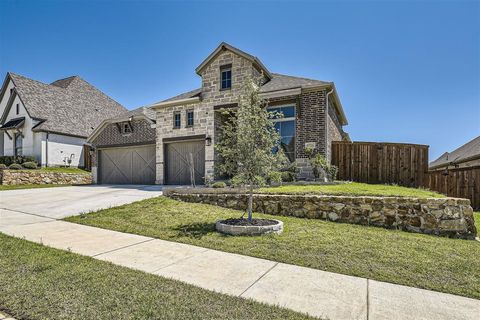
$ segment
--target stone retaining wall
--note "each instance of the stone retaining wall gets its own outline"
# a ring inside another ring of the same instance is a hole
[[[254,211],[268,214],[317,219],[323,219],[331,221],[373,226],[429,234],[468,239],[474,239],[476,235],[476,229],[474,224],[473,211],[470,205],[470,201],[466,199],[450,198],[431,198],[425,199],[393,197],[365,197],[310,195],[278,195],[256,194],[254,198]],[[246,194],[210,193],[201,194],[176,192],[170,189],[166,195],[174,199],[182,201],[211,204],[233,209],[245,210],[247,203],[247,198]]]
[[[92,184],[92,177],[90,173],[81,174],[74,173],[52,172],[48,172],[37,170],[0,170],[0,185],[14,185],[37,184]]]

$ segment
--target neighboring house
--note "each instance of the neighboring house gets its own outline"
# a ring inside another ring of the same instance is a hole
[[[429,170],[443,170],[449,168],[459,168],[476,166],[480,166],[480,136],[479,136],[451,152],[446,152],[437,159],[433,161],[429,164]]]
[[[126,112],[125,108],[78,76],[73,76],[47,84],[12,73],[7,73],[0,94],[0,155],[11,156],[34,156],[42,166],[59,166],[64,165],[83,166],[83,149],[86,139],[103,120]]]
[[[290,160],[296,162],[300,170],[299,177],[304,178],[310,177],[312,173],[305,148],[313,148],[330,159],[331,141],[348,139],[348,135],[341,128],[348,123],[333,82],[322,81],[271,73],[258,58],[222,42],[195,70],[202,79],[202,87],[149,106],[155,113],[155,159],[155,184],[190,184],[193,164],[195,180],[199,184],[214,178],[214,163],[218,161],[214,146],[225,119],[221,111],[227,108],[234,108],[238,106],[239,98],[243,91],[244,81],[250,77],[261,77],[263,84],[261,88],[261,96],[268,100],[269,108],[283,113],[284,117],[278,120],[276,125],[281,135],[282,147]],[[129,183],[142,180],[129,164],[138,147],[148,145],[148,154],[153,154],[151,127],[144,125],[138,130],[148,130],[148,138],[134,143],[128,135],[120,139],[126,120],[122,118],[119,126],[115,131],[115,126],[109,125],[106,133],[97,132],[87,140],[97,149],[97,160],[94,164],[94,179],[100,183]],[[97,141],[101,135],[105,141],[108,135],[114,135],[112,149],[107,149],[105,143]],[[133,135],[142,135],[133,127]],[[123,147],[123,153],[113,150]],[[113,171],[111,162],[116,162]],[[142,159],[149,163],[150,159]]]

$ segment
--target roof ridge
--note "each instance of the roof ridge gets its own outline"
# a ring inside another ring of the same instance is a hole
[[[310,78],[295,76],[289,75],[273,72],[271,72],[272,75],[276,75],[290,77],[300,79],[314,81],[320,81],[324,82],[333,83],[332,81],[321,80]]]

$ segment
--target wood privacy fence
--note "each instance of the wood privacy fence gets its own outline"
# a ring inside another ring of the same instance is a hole
[[[480,166],[476,166],[474,167],[470,167],[451,169],[448,170],[448,176],[443,170],[437,171],[430,171],[428,175],[425,187],[452,197],[465,198],[470,199],[472,207],[477,210],[480,209]]]
[[[367,183],[377,183],[396,184],[409,187],[417,187],[424,186],[424,182],[428,173],[428,145],[392,143],[362,142],[332,142],[332,164],[338,167],[338,179],[343,180],[348,180]]]

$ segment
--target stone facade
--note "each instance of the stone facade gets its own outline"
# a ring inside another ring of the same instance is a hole
[[[88,173],[80,174],[57,172],[47,172],[38,170],[0,170],[0,184],[5,185],[15,185],[38,184],[72,184],[76,185],[83,184],[92,184],[92,176]]]
[[[250,61],[228,50],[224,50],[201,72],[202,84],[201,102],[193,104],[165,107],[158,108],[156,117],[157,129],[157,133],[156,172],[157,176],[156,183],[161,184],[165,183],[164,170],[164,144],[163,139],[174,138],[184,138],[190,136],[204,135],[211,138],[212,142],[210,146],[205,145],[205,174],[207,179],[213,179],[214,175],[214,166],[215,154],[214,150],[215,136],[215,107],[237,103],[243,90],[243,84],[247,78],[255,75],[256,70]],[[225,90],[220,90],[220,67],[225,65],[231,65],[232,73],[232,84],[231,89]],[[189,109],[194,111],[194,125],[189,128],[186,124],[186,113]],[[180,128],[174,128],[173,121],[175,112],[181,113],[181,124]]]
[[[381,227],[428,234],[468,239],[474,239],[476,235],[473,213],[469,200],[453,198],[433,198],[425,199],[393,197],[359,197],[312,195],[278,195],[256,194],[254,198],[254,211],[275,215],[290,216],[315,219],[322,219],[331,221]],[[200,193],[182,192],[173,190],[166,195],[174,199],[183,201],[210,204],[238,210],[245,210],[247,205],[247,198],[246,194],[224,193]]]

